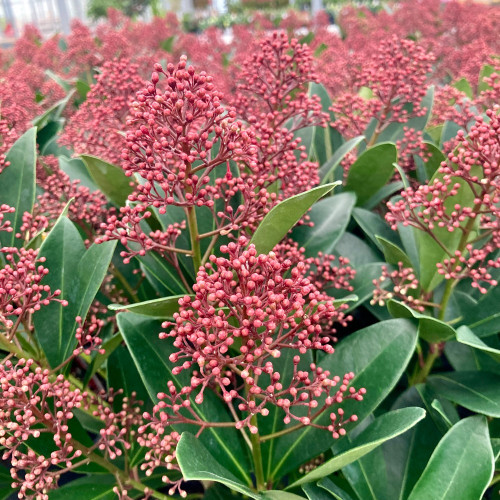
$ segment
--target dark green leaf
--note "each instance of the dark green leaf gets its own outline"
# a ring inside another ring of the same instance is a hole
[[[342,447],[343,449],[341,453],[319,466],[291,485],[290,489],[304,483],[316,481],[337,471],[367,454],[385,442],[405,432],[416,424],[425,417],[425,411],[421,408],[405,408],[386,413],[376,419],[362,432],[352,440],[350,444]]]
[[[340,164],[343,158],[357,146],[361,142],[366,138],[363,136],[357,136],[343,144],[338,148],[330,159],[325,163],[321,167],[319,173],[321,180],[321,184],[325,184],[333,180],[333,175],[336,169]]]
[[[439,443],[431,457],[422,475],[409,496],[409,500],[480,500],[483,496],[493,475],[494,466],[493,455],[489,438],[488,428],[484,417],[475,416],[464,419],[452,427]]]
[[[308,500],[331,500],[332,497],[326,490],[321,488],[317,485],[313,483],[303,484],[302,489],[307,496]]]
[[[87,370],[84,381],[85,387],[89,381],[102,365],[109,357],[112,353],[124,340],[119,332],[118,334],[114,335],[102,344],[102,348],[105,350],[104,354],[98,353],[96,354]]]
[[[370,198],[363,204],[363,208],[370,210],[374,209],[380,203],[388,198],[395,193],[401,191],[405,187],[403,181],[394,181],[384,186],[380,189]]]
[[[262,493],[263,499],[268,500],[304,500],[305,497],[300,496],[295,494],[284,491],[278,490],[270,490]]]
[[[337,242],[344,232],[350,219],[351,211],[355,203],[355,195],[352,193],[341,193],[341,194],[326,198],[313,205],[308,215],[315,226],[311,227],[304,225],[295,228],[292,234],[292,239],[298,242],[300,247],[304,247],[306,256],[316,257],[319,252],[326,254],[330,254]]]
[[[391,143],[381,143],[365,151],[354,163],[349,170],[344,190],[347,191],[354,191],[357,196],[357,205],[363,205],[380,189],[390,180],[394,172],[394,168],[393,164],[397,159],[397,150],[395,145]]]
[[[390,264],[397,265],[401,262],[406,268],[412,267],[409,257],[406,254],[399,246],[381,236],[376,236],[376,238],[382,248],[385,258],[386,262]]]
[[[11,164],[4,169],[0,175],[0,204],[5,204],[15,208],[15,213],[4,214],[4,221],[10,221],[13,232],[0,231],[0,245],[9,247],[16,246],[22,246],[24,240],[15,238],[22,224],[22,218],[25,211],[31,213],[35,198],[36,189],[35,185],[36,173],[36,128],[31,128],[18,139],[10,149],[6,156],[6,161]]]
[[[500,418],[500,375],[491,373],[476,371],[461,371],[457,372],[445,373],[429,377],[428,382],[429,386],[438,394],[472,411],[496,418]]]
[[[40,255],[46,259],[43,265],[50,270],[44,282],[50,286],[52,291],[61,290],[60,299],[68,300],[68,306],[64,307],[58,302],[52,302],[35,313],[34,320],[38,339],[46,355],[51,367],[56,367],[70,356],[76,344],[75,334],[77,326],[75,319],[78,316],[85,318],[90,306],[96,295],[106,274],[116,243],[110,242],[100,245],[93,244],[87,251],[82,239],[74,224],[65,217],[60,217],[58,221],[45,240],[40,250]]]
[[[82,160],[78,158],[69,158],[65,156],[59,156],[59,165],[61,169],[69,176],[72,181],[78,180],[82,186],[88,187],[92,191],[97,191],[98,187],[93,180],[90,175]]]
[[[318,482],[318,486],[319,486],[327,491],[337,500],[352,500],[352,497],[338,486],[329,478],[324,478]]]
[[[393,317],[410,319],[411,318],[416,318],[419,322],[419,336],[430,342],[442,342],[454,338],[455,334],[454,328],[442,321],[414,310],[405,304],[395,300],[390,300],[388,303],[388,308]]]
[[[399,319],[381,322],[352,334],[341,342],[333,355],[325,356],[320,364],[321,368],[330,371],[331,375],[341,375],[354,371],[355,377],[350,384],[357,388],[364,387],[367,391],[362,402],[347,400],[341,404],[347,415],[356,414],[360,422],[378,406],[398,381],[411,357],[415,348],[417,336],[415,327],[408,321]],[[276,479],[327,449],[332,444],[332,440],[323,430],[308,428],[278,438],[275,445],[274,466],[271,476]]]
[[[122,169],[94,156],[86,155],[80,155],[95,183],[111,202],[120,207],[125,205],[128,197],[133,191],[131,184],[131,178],[126,176]]]
[[[400,239],[397,232],[392,230],[385,220],[377,214],[363,208],[355,207],[352,212],[353,217],[360,227],[375,245],[383,252],[383,246],[377,238],[377,236],[383,237],[386,240],[391,242],[396,245],[400,245]]]
[[[310,209],[313,204],[340,183],[332,183],[324,186],[317,187],[289,198],[276,205],[264,218],[259,225],[252,238],[250,243],[254,244],[259,254],[264,254],[269,252],[284,238],[287,233],[305,214]]]
[[[78,478],[50,492],[49,497],[50,500],[67,500],[70,498],[73,500],[112,500],[116,498],[116,494],[113,492],[113,488],[117,485],[115,477],[111,475],[94,475],[86,477]]]
[[[181,437],[176,449],[176,457],[185,480],[190,480],[213,481],[221,483],[232,489],[258,500],[262,497],[252,490],[218,462],[216,460],[202,443],[194,436],[188,432],[184,432]]]

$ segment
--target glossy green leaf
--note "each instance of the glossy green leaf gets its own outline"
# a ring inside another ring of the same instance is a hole
[[[337,256],[342,256],[348,258],[352,266],[358,270],[363,266],[367,264],[380,263],[383,261],[382,254],[371,248],[365,241],[349,232],[345,232],[338,241],[332,253]]]
[[[428,378],[428,384],[436,393],[472,411],[496,418],[500,418],[500,375],[481,371],[457,371],[459,372],[444,373],[432,376]]]
[[[266,500],[304,500],[305,497],[284,491],[278,490],[270,490],[262,493],[262,498]]]
[[[136,303],[123,305],[119,304],[109,304],[108,309],[116,311],[129,311],[138,314],[161,318],[169,318],[173,316],[173,314],[179,310],[179,299],[185,297],[185,295],[178,295]]]
[[[332,183],[324,186],[320,186],[286,199],[271,209],[261,222],[254,234],[250,242],[254,244],[259,254],[268,253],[283,239],[288,232],[307,212],[313,204],[339,184],[340,183]]]
[[[128,196],[132,193],[133,189],[131,185],[131,178],[126,176],[124,172],[120,167],[116,166],[94,156],[86,155],[80,155],[87,168],[92,178],[101,191],[105,194],[108,199],[119,207],[124,206],[127,200]]]
[[[334,483],[330,478],[324,478],[316,484],[327,491],[337,500],[353,500],[351,496],[346,492]]]
[[[42,114],[36,117],[32,120],[32,124],[40,130],[44,128],[50,121],[58,120],[61,116],[66,106],[74,94],[74,90],[72,90],[62,99],[58,101],[52,105]]]
[[[304,483],[316,481],[337,471],[367,454],[388,440],[393,438],[405,432],[416,424],[425,417],[425,411],[421,408],[405,408],[386,413],[374,420],[362,433],[352,440],[348,449],[313,470],[291,485],[290,489]]]
[[[444,351],[447,360],[455,371],[474,371],[479,370],[483,372],[491,372],[500,374],[500,363],[483,351],[457,341],[449,341],[445,343]],[[492,337],[488,340],[490,344],[496,345],[496,348],[500,348],[500,342],[497,337]],[[495,339],[494,343],[491,341]]]
[[[440,166],[442,162],[447,159],[439,147],[429,142],[424,142],[425,148],[425,154],[430,155],[424,163],[424,165],[426,176],[426,181],[432,178],[437,170]]]
[[[500,350],[489,346],[478,337],[474,333],[471,329],[465,326],[460,326],[456,331],[456,335],[458,342],[480,350],[485,352],[491,356],[491,357],[500,362]]]
[[[355,207],[352,212],[352,216],[363,231],[378,248],[383,252],[383,246],[376,236],[379,236],[394,244],[399,246],[401,242],[397,232],[392,230],[385,220],[377,214],[363,208]]]
[[[324,357],[320,364],[321,368],[330,371],[331,375],[342,375],[351,371],[356,374],[350,385],[357,388],[364,387],[367,391],[362,402],[346,400],[341,404],[347,415],[356,414],[360,422],[376,408],[392,389],[401,376],[415,349],[417,334],[415,327],[406,320],[398,319],[378,323],[350,335],[337,346],[334,354]],[[276,479],[327,449],[334,442],[324,431],[309,427],[281,437],[276,440],[274,458],[274,467],[270,475]]]
[[[500,330],[500,311],[497,304],[500,303],[500,286],[494,286],[486,294],[481,296],[476,302],[470,295],[456,294],[460,307],[461,323],[469,327],[478,337],[482,338],[497,334]]]
[[[362,153],[350,168],[345,185],[344,190],[356,192],[357,198],[357,205],[362,205],[366,202],[393,177],[394,169],[393,163],[397,161],[397,150],[395,145],[391,143],[380,143]]]
[[[98,186],[94,182],[85,166],[84,162],[79,158],[71,158],[64,156],[59,156],[58,159],[60,168],[69,176],[72,181],[76,180],[80,182],[80,185],[87,187],[92,191],[98,190]]]
[[[43,281],[50,286],[52,291],[61,290],[61,295],[57,298],[67,300],[68,304],[65,308],[58,302],[53,301],[48,305],[43,307],[34,314],[34,321],[37,333],[37,337],[46,355],[51,367],[56,367],[70,356],[76,344],[75,332],[78,325],[74,319],[78,316],[85,318],[90,306],[96,295],[104,279],[117,242],[109,242],[99,245],[94,244],[87,250],[79,233],[74,224],[65,217],[61,216],[41,246],[40,255],[45,258],[44,266],[49,269],[49,273]]]
[[[381,236],[376,236],[376,238],[382,248],[386,262],[392,264],[396,266],[401,262],[405,268],[412,267],[410,260],[406,253],[397,245]]]
[[[308,214],[314,225],[313,227],[302,225],[295,228],[292,234],[292,239],[305,249],[305,256],[316,257],[319,252],[326,254],[330,254],[347,227],[356,199],[354,193],[342,193],[331,197],[325,198],[314,205]]]
[[[333,181],[333,176],[337,168],[340,164],[343,158],[350,152],[360,144],[365,138],[364,136],[357,136],[343,144],[338,148],[330,159],[325,163],[321,167],[319,173],[321,180],[321,184],[325,184],[328,182]]]
[[[331,500],[332,496],[324,489],[321,488],[317,485],[313,483],[309,483],[307,484],[303,484],[302,489],[306,495],[309,500]]]
[[[102,348],[105,352],[103,354],[97,353],[92,360],[87,370],[83,384],[86,386],[91,378],[95,375],[100,368],[119,345],[124,341],[120,333],[114,335],[102,344]]]
[[[419,322],[419,336],[430,342],[442,342],[454,338],[455,334],[454,328],[442,321],[414,310],[405,304],[395,300],[390,300],[387,305],[390,312],[393,317],[410,319],[411,318],[416,318]]]
[[[66,500],[70,498],[73,500],[112,500],[116,498],[116,494],[113,492],[113,488],[117,485],[115,477],[111,475],[93,475],[76,479],[65,484],[50,492],[49,497],[50,500]]]
[[[362,206],[364,209],[371,210],[378,206],[379,204],[394,194],[400,191],[405,187],[403,181],[395,181],[389,183],[385,185],[372,195]]]
[[[422,475],[409,496],[409,500],[480,500],[483,496],[493,475],[494,467],[493,455],[489,438],[488,428],[484,417],[475,416],[464,419],[452,427],[439,443],[431,457]]]
[[[35,199],[36,189],[35,183],[36,175],[36,128],[31,128],[18,139],[7,153],[6,160],[10,165],[4,168],[0,176],[0,204],[5,204],[15,208],[15,213],[4,214],[4,221],[10,221],[13,232],[0,231],[0,246],[22,246],[24,240],[14,237],[21,227],[24,212],[31,213]]]
[[[201,442],[201,441],[188,432],[184,432],[181,437],[176,449],[176,457],[182,473],[185,480],[215,481],[224,484],[230,488],[255,499],[260,499],[261,496],[244,484],[228,470],[220,464]]]
[[[152,400],[156,402],[158,392],[165,392],[169,379],[174,382],[178,390],[189,384],[190,377],[188,371],[183,371],[179,374],[174,376],[171,372],[175,365],[169,361],[169,355],[178,350],[173,347],[172,339],[160,340],[158,336],[163,329],[160,321],[144,316],[131,313],[118,313],[117,318],[118,326],[130,351],[135,364]],[[217,461],[221,463],[235,475],[245,482],[250,483],[248,458],[242,445],[239,432],[233,428],[218,428],[209,427],[200,436],[201,442],[211,451]],[[191,406],[201,419],[208,422],[215,422],[230,421],[231,417],[228,413],[227,407],[211,391],[205,391],[204,403],[200,404],[195,403],[195,392],[191,397]]]

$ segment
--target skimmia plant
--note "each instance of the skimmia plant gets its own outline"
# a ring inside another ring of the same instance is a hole
[[[2,51],[0,130],[0,496],[38,499],[157,498],[310,499],[482,499],[497,495],[500,403],[499,281],[500,271],[500,130],[498,42],[486,23],[499,11],[448,3],[443,7],[430,0],[388,14],[346,9],[338,16],[345,38],[335,36],[320,17],[306,22],[311,33],[301,40],[294,33],[302,24],[292,13],[282,23],[283,30],[271,30],[267,19],[257,17],[250,26],[234,26],[235,41],[231,49],[216,28],[199,35],[185,34],[171,17],[134,23],[115,12],[95,33],[78,23],[67,38],[44,40],[34,28],[28,29],[12,52]],[[472,57],[468,29],[485,25]],[[403,31],[407,14],[413,16],[414,31]],[[455,43],[461,51],[450,51],[445,43]]]

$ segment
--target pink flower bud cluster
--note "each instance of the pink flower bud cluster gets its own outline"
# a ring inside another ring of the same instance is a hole
[[[17,237],[29,240],[39,233],[51,226],[57,219],[70,200],[72,201],[68,208],[68,214],[70,219],[84,227],[89,238],[95,229],[99,227],[101,222],[105,220],[110,211],[107,205],[106,197],[99,191],[91,192],[89,188],[81,185],[79,180],[71,181],[68,175],[57,168],[57,172],[39,181],[39,186],[44,190],[43,194],[39,195],[31,213],[23,213],[23,223]]]
[[[126,122],[129,111],[129,107],[135,96],[136,91],[144,86],[145,82],[139,75],[137,64],[132,63],[126,58],[107,61],[102,65],[96,83],[92,85],[84,102],[72,116],[65,127],[60,139],[60,143],[72,148],[76,154],[88,154],[96,156],[114,164],[119,164],[121,160],[121,151],[125,145],[125,138]]]
[[[72,466],[72,462],[83,454],[80,449],[75,449],[69,427],[69,423],[73,417],[74,409],[81,407],[85,394],[76,389],[72,390],[68,381],[61,375],[54,379],[50,378],[49,371],[35,366],[33,360],[20,359],[15,366],[10,360],[0,366],[0,445],[4,450],[2,459],[10,461],[11,467],[10,472],[13,479],[12,488],[19,488],[18,498],[34,498],[47,500],[49,490],[56,488],[58,479],[65,469]],[[57,449],[48,455],[41,455],[25,445],[30,440],[37,440],[44,432],[50,432]]]
[[[4,220],[5,216],[5,214],[13,213],[15,212],[15,208],[8,206],[10,205],[5,204],[1,204],[0,207],[0,231],[12,232],[14,230],[11,226],[11,222],[8,220]]]
[[[75,334],[78,343],[78,347],[73,352],[73,356],[77,356],[83,353],[88,356],[91,352],[96,351],[100,354],[105,354],[105,350],[101,347],[102,343],[102,338],[100,338],[100,332],[105,323],[104,320],[98,319],[94,314],[84,320],[78,315],[75,320],[78,325]]]
[[[231,108],[226,110],[222,105],[222,94],[216,90],[211,77],[204,72],[197,73],[193,66],[188,66],[184,55],[177,65],[168,64],[165,70],[157,63],[150,83],[142,90],[137,93],[127,125],[133,130],[127,133],[126,146],[122,153],[123,167],[128,176],[138,175],[145,181],[137,187],[137,193],[130,195],[130,200],[152,205],[164,212],[167,205],[192,206],[213,206],[214,187],[210,185],[210,174],[218,165],[226,165],[226,161],[248,159],[253,164],[252,156],[255,150],[253,138],[236,119],[236,111]],[[160,86],[160,75],[164,75],[164,84]]]
[[[497,108],[486,112],[489,122],[478,116],[467,137],[463,131],[459,131],[452,151],[448,156],[448,162],[443,162],[439,170],[439,175],[430,182],[416,189],[408,188],[401,193],[402,199],[393,203],[388,202],[389,211],[386,215],[386,219],[394,230],[398,224],[410,225],[428,233],[439,243],[439,235],[435,233],[438,228],[446,229],[450,232],[460,231],[460,242],[456,250],[451,251],[441,243],[448,256],[443,262],[438,264],[438,272],[444,275],[446,279],[459,279],[468,278],[472,280],[472,286],[478,288],[483,294],[487,291],[481,283],[496,285],[497,281],[493,279],[489,269],[500,267],[500,259],[494,256],[500,245],[500,211],[498,207],[500,200],[499,170],[500,160],[500,121]],[[469,191],[474,199],[470,205],[463,206],[456,197],[460,192]]]
[[[343,313],[333,305],[331,298],[319,291],[306,276],[312,265],[328,277],[333,270],[319,258],[308,265],[300,260],[294,268],[290,259],[280,259],[276,253],[258,255],[253,244],[245,250],[248,240],[241,236],[237,243],[232,242],[220,249],[228,258],[212,256],[209,263],[199,270],[194,287],[195,297],[187,296],[179,300],[180,310],[174,314],[175,323],[165,322],[164,327],[175,326],[169,333],[160,333],[160,338],[173,338],[173,346],[180,350],[170,355],[171,363],[183,362],[172,370],[174,374],[194,368],[191,384],[179,390],[169,382],[169,394],[162,397],[157,411],[170,411],[170,423],[186,421],[179,413],[181,409],[187,409],[193,416],[190,422],[206,427],[193,412],[189,398],[192,392],[196,404],[202,404],[206,387],[218,387],[225,402],[240,401],[238,409],[248,414],[237,423],[238,427],[248,426],[251,432],[257,431],[251,423],[251,416],[259,413],[265,416],[269,413],[268,404],[274,404],[285,410],[285,422],[295,419],[308,426],[313,421],[291,411],[306,405],[313,414],[318,407],[323,412],[335,402],[340,403],[344,397],[362,398],[363,390],[347,389],[352,375],[345,375],[345,381],[333,396],[329,392],[341,381],[311,364],[310,372],[297,370],[289,386],[284,386],[272,361],[283,355],[284,350],[291,349],[297,352],[294,363],[313,348],[333,354],[332,333],[324,331],[324,325],[345,321]],[[246,397],[239,390],[236,375],[248,389]],[[339,287],[344,285],[346,274],[342,272],[336,277]],[[257,384],[259,378],[270,378],[266,389]],[[325,407],[317,401],[326,397]]]
[[[8,264],[0,270],[0,326],[7,330],[14,328],[8,335],[9,338],[15,333],[15,326],[29,314],[33,313],[53,301],[57,301],[66,306],[68,301],[56,299],[62,292],[59,290],[51,291],[50,286],[42,284],[43,278],[50,272],[42,265],[46,258],[38,257],[38,251],[31,249],[4,248],[0,250]]]
[[[388,300],[395,299],[401,301],[416,311],[425,312],[425,307],[418,297],[420,285],[412,267],[404,267],[404,263],[398,262],[398,269],[390,271],[387,266],[382,266],[382,274],[380,278],[372,280],[375,287],[373,294],[373,299],[369,302],[373,305],[384,306]]]
[[[314,69],[314,61],[312,53],[308,46],[299,43],[297,39],[291,39],[283,32],[274,32],[259,43],[258,49],[243,62],[235,99],[235,104],[239,114],[250,124],[255,134],[258,144],[256,164],[251,169],[251,174],[243,175],[265,180],[268,186],[278,181],[279,196],[285,198],[309,189],[319,182],[317,164],[306,161],[308,157],[305,147],[300,145],[300,139],[294,137],[294,133],[305,127],[326,125],[327,114],[323,112],[319,95],[308,95],[308,85],[312,82],[319,82],[319,78]]]
[[[394,36],[389,39],[382,41],[374,53],[365,59],[356,80],[354,89],[340,96],[333,105],[331,109],[336,116],[336,121],[332,123],[333,127],[338,128],[341,133],[353,136],[363,132],[370,120],[374,118],[378,120],[377,130],[380,134],[391,122],[405,122],[414,117],[424,115],[427,110],[419,107],[426,92],[426,84],[427,75],[431,70],[434,57],[423,48],[411,40],[403,39]],[[365,98],[357,93],[364,87],[368,88],[371,92],[371,97]]]

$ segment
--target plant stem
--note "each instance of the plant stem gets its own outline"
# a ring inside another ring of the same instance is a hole
[[[191,249],[193,253],[192,257],[195,273],[197,273],[201,265],[201,250],[200,243],[197,220],[196,212],[194,206],[192,206],[187,208],[187,216],[190,235],[191,243]]]
[[[259,492],[265,489],[265,482],[264,477],[262,457],[260,439],[259,433],[258,432],[254,434],[250,432],[250,437],[252,445],[252,453],[254,465],[256,480],[256,487]],[[250,421],[252,426],[258,428],[257,417],[256,415],[253,415]]]

